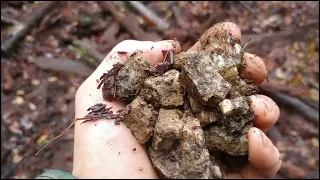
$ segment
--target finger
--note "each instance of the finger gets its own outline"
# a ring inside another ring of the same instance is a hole
[[[192,47],[187,50],[187,52],[199,52],[201,48],[201,46],[200,41],[197,41]]]
[[[243,55],[245,66],[243,70],[242,70],[240,74],[242,78],[253,80],[254,83],[258,85],[259,84],[260,84],[266,79],[267,75],[267,70],[264,61],[259,57],[253,54],[248,53],[244,53],[244,57]]]
[[[269,129],[275,124],[279,117],[280,113],[279,107],[277,105],[272,99],[264,95],[252,95],[251,97],[250,95],[251,103],[250,105],[253,110],[255,115],[254,126],[259,128],[263,130],[265,133]]]
[[[267,136],[259,129],[254,127],[250,129],[248,133],[249,149],[249,154],[248,158],[250,163],[243,168],[240,173],[241,174],[243,178],[262,178],[260,177],[268,178],[273,177],[277,172],[280,169],[282,160],[280,154],[278,150],[273,144]]]
[[[235,24],[231,22],[224,22],[216,24],[206,31],[203,34],[200,38],[200,41],[199,41],[186,52],[196,52],[200,50],[201,46],[201,42],[203,42],[211,36],[213,36],[222,32],[227,32],[231,34],[234,38],[240,42],[241,38],[241,31],[239,27]]]

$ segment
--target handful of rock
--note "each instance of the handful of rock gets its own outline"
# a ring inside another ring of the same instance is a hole
[[[139,143],[147,146],[149,156],[160,177],[167,178],[195,178],[199,179],[220,178],[225,178],[225,168],[232,168],[228,164],[228,159],[238,159],[242,157],[245,161],[248,153],[248,145],[247,132],[253,125],[254,114],[249,105],[249,96],[256,92],[257,87],[243,79],[239,75],[239,71],[244,67],[242,47],[227,33],[223,33],[218,36],[209,38],[201,41],[201,51],[194,53],[181,52],[173,57],[165,70],[151,66],[147,61],[139,56],[133,56],[122,65],[117,64],[114,76],[104,77],[102,90],[104,99],[123,99],[129,102],[126,108],[119,113],[121,121],[125,123]]]

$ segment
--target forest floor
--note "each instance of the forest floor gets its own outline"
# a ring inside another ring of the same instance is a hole
[[[47,169],[55,168],[68,171],[72,171],[73,151],[73,129],[56,141],[38,156],[33,155],[48,141],[62,132],[74,120],[74,99],[77,88],[93,71],[116,44],[126,39],[147,40],[153,41],[177,38],[182,45],[182,50],[186,50],[193,45],[204,31],[216,23],[228,21],[238,24],[242,31],[242,44],[251,40],[245,51],[256,54],[264,59],[268,69],[268,80],[261,85],[261,93],[272,97],[280,107],[281,113],[278,123],[267,133],[281,153],[284,162],[275,178],[319,178],[319,10],[319,2],[275,2],[252,2],[240,1],[228,2],[186,1],[176,2],[170,1],[142,2],[149,12],[153,12],[153,16],[144,16],[146,9],[142,12],[136,10],[137,5],[129,2],[63,1],[58,2],[32,1],[1,1],[1,168],[1,178],[31,178]]]

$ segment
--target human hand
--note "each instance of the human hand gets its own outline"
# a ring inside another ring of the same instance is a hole
[[[73,175],[79,178],[157,178],[157,175],[149,159],[144,146],[140,145],[133,136],[128,128],[121,121],[120,125],[114,125],[114,120],[98,120],[96,121],[89,121],[80,125],[81,122],[77,122],[75,126],[74,156],[73,169]],[[111,69],[113,64],[125,62],[130,55],[135,52],[139,55],[146,58],[150,64],[154,65],[163,60],[162,50],[173,50],[175,54],[180,52],[180,45],[174,41],[162,41],[158,42],[127,40],[118,44],[106,57],[100,65],[83,83],[77,90],[75,104],[76,104],[75,117],[80,118],[85,116],[89,107],[97,103],[104,103],[108,107],[112,106],[114,111],[125,108],[125,104],[119,101],[108,102],[103,100],[101,89],[97,89],[97,84],[96,79],[99,79],[101,75]],[[271,99],[263,95],[255,95],[250,97],[252,101],[251,106],[255,114],[255,127],[250,129],[248,133],[249,145],[249,163],[242,169],[240,173],[229,173],[228,178],[258,178],[273,177],[279,169],[281,165],[281,158],[278,150],[264,133],[276,122],[279,116],[279,108]],[[244,58],[246,62],[246,66],[241,73],[241,77],[252,80],[257,84],[261,84],[265,80],[267,73],[263,60],[255,55],[245,53]],[[241,36],[240,28],[232,23],[220,23],[215,25],[205,32],[201,38],[223,31],[228,31],[236,38],[240,40]],[[198,51],[200,48],[200,42],[197,43],[187,51]],[[126,55],[117,54],[118,50],[128,52]],[[136,147],[136,151],[132,150]]]

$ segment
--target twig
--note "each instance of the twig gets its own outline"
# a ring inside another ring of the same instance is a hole
[[[51,11],[54,7],[58,1],[47,1],[49,2],[44,2],[36,9],[32,15],[30,15],[30,19],[29,17],[24,24],[22,24],[17,25],[22,27],[20,29],[11,36],[7,37],[1,45],[1,51],[5,53],[7,53],[15,44],[19,39],[23,38],[40,19],[43,18],[45,13],[51,12]]]
[[[257,12],[251,9],[253,8],[249,7],[246,1],[237,1],[246,8],[258,21],[259,19],[258,15],[257,17]]]
[[[98,1],[98,2],[102,9],[103,9],[110,12],[114,17],[116,21],[132,35],[133,35],[135,39],[140,40],[146,40],[153,41],[157,41],[162,39],[159,35],[148,33],[147,33],[143,30],[140,28],[139,23],[136,16],[132,13],[128,14],[127,15],[121,12],[117,9],[116,5],[109,1]]]
[[[243,52],[244,50],[250,42],[251,40],[251,38],[249,38],[248,42],[245,44],[241,51]]]
[[[14,25],[21,24],[21,23],[14,19],[8,18],[4,16],[1,15],[1,22],[3,22],[7,24],[13,24]]]
[[[11,173],[13,173],[14,170],[24,161],[29,157],[30,153],[27,153],[16,163],[11,164],[9,168],[5,170],[4,171],[1,175],[1,179],[7,179]]]
[[[36,156],[49,145],[55,140],[62,136],[63,134],[64,136],[64,132],[65,133],[75,124],[78,119],[76,118],[67,128],[67,129],[57,136],[53,138],[53,139],[48,142],[50,143],[48,143],[39,150],[35,155]]]
[[[159,17],[153,12],[148,8],[141,3],[142,2],[136,1],[128,1],[129,4],[136,10],[144,16],[146,17],[150,20],[156,23],[157,25],[157,29],[163,32],[168,29],[170,25]]]
[[[319,111],[316,110],[305,103],[299,99],[279,92],[276,93],[270,90],[266,89],[262,89],[263,92],[267,95],[274,99],[278,104],[287,105],[295,111],[300,114],[304,117],[309,121],[314,124],[319,125]]]
[[[90,111],[85,117],[81,118],[76,118],[62,133],[55,137],[51,140],[38,151],[35,155],[36,156],[42,151],[50,144],[57,139],[63,135],[79,120],[83,120],[82,124],[88,121],[92,121],[102,119],[117,119],[119,118],[119,114],[114,114],[112,110],[111,112],[112,107],[106,108],[106,105],[101,103],[98,103],[88,108],[87,111]]]

